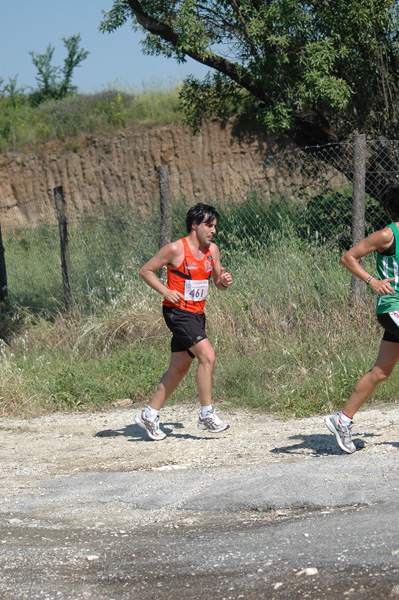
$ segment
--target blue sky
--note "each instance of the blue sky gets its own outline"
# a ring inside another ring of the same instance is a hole
[[[66,51],[61,39],[77,34],[81,34],[81,47],[90,52],[89,56],[74,72],[73,82],[81,93],[90,93],[117,86],[123,89],[137,88],[144,84],[160,81],[176,83],[189,73],[201,77],[208,71],[205,67],[191,60],[182,65],[171,59],[142,55],[140,47],[141,34],[132,31],[129,23],[112,34],[102,34],[97,30],[102,18],[102,10],[108,11],[113,5],[112,0],[0,0],[0,76],[7,82],[9,78],[18,75],[17,84],[36,87],[35,77],[36,73],[29,51],[44,53],[49,43],[55,47],[53,65],[62,66]]]

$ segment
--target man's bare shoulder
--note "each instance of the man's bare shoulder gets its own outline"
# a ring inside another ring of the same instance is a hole
[[[181,239],[175,241],[167,243],[165,246],[163,246],[161,250],[165,252],[165,254],[172,256],[175,256],[182,252],[183,248],[183,243]]]
[[[384,251],[389,248],[394,238],[393,230],[389,227],[386,227],[383,229],[375,232],[369,236],[369,242],[375,246],[378,251]]]
[[[182,240],[180,239],[167,244],[161,248],[158,254],[163,259],[164,263],[170,265],[174,267],[178,267],[181,263],[184,257],[184,248]]]
[[[381,239],[384,239],[387,243],[393,240],[394,235],[393,231],[391,227],[386,227],[383,229],[379,231]]]
[[[217,256],[219,255],[219,251],[218,247],[215,243],[211,242],[209,249],[211,253],[213,256],[217,255]]]

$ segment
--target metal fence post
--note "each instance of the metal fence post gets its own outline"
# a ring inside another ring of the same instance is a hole
[[[355,136],[354,143],[354,165],[353,186],[352,209],[352,243],[355,244],[361,241],[365,236],[365,192],[366,170],[366,134],[360,134]],[[358,278],[352,275],[351,284],[351,300],[358,298],[364,297],[365,293],[365,288],[364,283]],[[359,261],[363,267],[364,258]]]
[[[163,246],[171,241],[172,226],[171,207],[171,199],[168,174],[168,169],[167,165],[162,165],[157,168],[157,175],[159,180],[160,202],[160,208],[161,220],[160,233],[159,248],[162,248]],[[160,271],[160,277],[163,282],[166,278],[166,267],[163,267]]]
[[[63,193],[62,186],[54,187],[54,196],[56,208],[59,229],[60,241],[63,288],[64,304],[67,311],[71,309],[73,304],[73,300],[71,280],[71,274],[69,250],[69,245],[67,225],[65,199]]]

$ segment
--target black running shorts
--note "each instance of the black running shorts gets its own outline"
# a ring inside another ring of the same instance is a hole
[[[394,312],[378,314],[377,317],[378,321],[385,331],[382,340],[390,342],[399,343],[399,311],[394,311]]]
[[[205,325],[206,319],[204,313],[200,314],[194,313],[173,307],[163,306],[163,314],[165,322],[173,335],[171,342],[171,352],[176,352],[187,351],[192,358],[195,356],[188,349],[202,340],[207,338],[205,331]]]

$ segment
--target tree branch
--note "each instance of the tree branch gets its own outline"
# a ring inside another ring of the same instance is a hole
[[[215,54],[204,56],[199,52],[184,50],[185,54],[196,61],[216,70],[225,75],[249,91],[256,97],[262,100],[266,99],[262,86],[254,84],[253,79],[245,68],[234,63],[220,56]],[[139,24],[151,33],[160,37],[178,50],[179,44],[181,37],[174,29],[145,13],[139,1],[137,0],[128,0],[130,6]]]
[[[297,129],[287,133],[300,146],[323,144],[337,141],[337,136],[327,119],[315,110],[309,108],[295,113]],[[255,97],[262,101],[266,102],[266,94],[262,83],[256,83],[245,67],[238,65],[218,55],[212,54],[204,55],[194,50],[185,50],[184,53],[196,61],[209,67],[225,75],[249,92]],[[151,33],[169,43],[178,50],[181,39],[180,34],[168,25],[157,20],[144,11],[139,0],[127,0],[139,24]]]
[[[251,36],[248,30],[246,22],[235,0],[230,0],[230,3],[237,16],[237,17],[241,24],[245,35],[247,39],[253,55],[260,61],[260,56],[256,47],[251,38]]]

